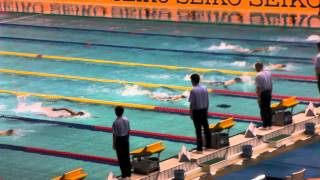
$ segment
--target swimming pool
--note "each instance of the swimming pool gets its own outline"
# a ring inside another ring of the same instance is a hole
[[[319,35],[318,29],[290,29],[270,27],[255,27],[180,23],[176,24],[168,22],[149,22],[129,20],[123,20],[54,16],[32,16],[19,20],[20,15],[0,15],[0,51],[25,53],[26,57],[4,54],[0,55],[0,69],[14,70],[95,78],[180,86],[191,86],[186,76],[193,72],[188,70],[174,70],[136,66],[116,65],[78,61],[65,61],[58,58],[29,58],[28,54],[54,55],[58,56],[140,63],[190,67],[224,69],[242,71],[253,71],[252,66],[258,60],[273,64],[282,63],[287,64],[286,70],[272,72],[278,74],[313,76],[313,69],[311,58],[316,52],[313,42],[306,40],[312,35]],[[184,91],[167,88],[154,88],[129,85],[117,82],[107,83],[63,78],[13,74],[1,72],[1,90],[6,90],[76,97],[119,102],[188,109],[187,101],[167,102],[159,101],[150,97],[149,92],[178,94]],[[111,146],[111,134],[107,132],[93,131],[43,123],[39,124],[2,118],[1,129],[21,129],[22,137],[6,137],[1,139],[1,143],[12,145],[26,146],[113,158],[115,154]],[[52,100],[29,96],[23,102],[11,94],[0,94],[1,104],[1,114],[72,123],[111,127],[114,117],[112,106],[99,105],[60,100]],[[194,137],[194,128],[188,116],[178,114],[127,108],[125,114],[130,120],[132,129],[165,134]],[[35,171],[39,169],[39,175],[33,179],[49,178],[72,168],[81,161],[22,152],[21,159],[13,163],[22,169],[27,166]],[[258,108],[254,97],[231,96],[226,94],[210,93],[210,111],[228,114],[248,115],[252,117],[259,116]],[[315,81],[291,81],[274,78],[274,94],[314,98],[319,101]],[[83,110],[91,115],[82,118],[49,118],[33,109],[42,107],[67,107],[77,110]],[[83,166],[90,175],[88,179],[101,179],[111,170],[119,174],[118,167],[90,162]],[[193,147],[192,143],[173,142],[167,139],[162,139],[167,148],[160,159],[164,159],[176,155],[182,144],[186,144],[189,149]],[[131,135],[131,150],[159,140],[157,137],[149,138]],[[253,77],[249,77],[246,84],[230,86],[227,91],[246,92],[254,92]],[[234,78],[235,75],[219,73],[204,73],[203,77],[210,80],[223,81]],[[231,131],[231,135],[244,132],[249,122],[238,122]],[[5,179],[27,177],[24,173],[18,174],[8,172],[1,174]],[[270,46],[273,51],[250,54],[246,51]],[[0,150],[9,155],[3,160],[8,160],[18,154],[12,150]],[[299,104],[294,112],[302,111],[306,104]],[[218,104],[228,104],[231,108],[218,108]],[[51,161],[55,162],[45,167],[37,165]],[[222,117],[210,118],[210,123],[216,122]],[[35,163],[28,164],[27,159],[36,159]],[[223,86],[209,88],[225,90]],[[23,103],[28,104],[22,108],[18,107]],[[55,169],[60,164],[61,168]]]

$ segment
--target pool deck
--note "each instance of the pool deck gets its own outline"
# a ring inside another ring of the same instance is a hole
[[[304,113],[300,113],[293,116],[293,123],[285,126],[273,126],[271,130],[261,130],[257,129],[256,134],[258,136],[251,138],[245,138],[243,134],[236,135],[230,138],[230,146],[217,149],[212,149],[204,150],[202,154],[191,153],[192,162],[179,162],[178,158],[171,158],[160,163],[160,171],[155,172],[148,175],[142,175],[134,174],[131,179],[140,180],[172,179],[174,176],[174,171],[178,169],[184,169],[186,173],[185,172],[186,179],[193,179],[205,175],[213,176],[217,172],[228,166],[245,164],[248,160],[241,157],[243,145],[253,145],[253,154],[252,159],[256,159],[261,155],[275,151],[281,147],[294,145],[296,142],[305,141],[313,137],[304,134],[306,123],[312,122],[316,124],[316,134],[319,135],[320,131],[320,120],[319,116],[306,117]],[[283,134],[290,136],[279,140],[275,142],[268,142],[268,140]],[[211,164],[204,163],[215,159],[217,158],[223,158],[224,160]],[[319,107],[316,112],[320,112]]]

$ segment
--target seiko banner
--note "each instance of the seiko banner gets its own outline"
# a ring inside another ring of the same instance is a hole
[[[61,0],[57,0],[53,1],[49,0],[43,2],[35,1],[0,0],[0,11],[5,12],[14,12],[37,13],[85,16],[89,16],[119,18],[146,19],[155,20],[184,21],[191,21],[215,23],[249,24],[260,25],[268,25],[294,27],[303,27],[320,28],[320,0],[114,0],[106,1],[98,0],[84,1],[68,0],[68,4]]]

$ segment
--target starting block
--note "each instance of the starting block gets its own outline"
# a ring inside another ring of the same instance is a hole
[[[231,118],[226,119],[219,122],[215,124],[210,124],[209,126],[209,130],[211,134],[211,147],[215,149],[218,149],[225,146],[229,146],[229,134],[230,130],[234,125],[234,118],[231,117]],[[222,132],[226,130],[228,132],[224,133]]]
[[[148,174],[152,172],[160,170],[160,154],[164,149],[165,151],[165,147],[162,142],[157,142],[152,144],[145,146],[147,147],[137,149],[129,153],[132,157],[132,165],[135,173],[146,174]],[[157,154],[157,157],[150,157],[155,154]]]
[[[65,173],[61,176],[56,177],[50,180],[81,180],[85,179],[88,175],[88,174],[83,172],[83,168],[79,168],[74,170],[73,170]]]
[[[272,124],[276,126],[282,126],[293,123],[292,122],[292,116],[294,107],[300,102],[295,99],[297,98],[293,96],[293,97],[282,99],[282,101],[278,103],[274,103],[271,105],[272,115]],[[290,110],[287,109],[292,109]]]

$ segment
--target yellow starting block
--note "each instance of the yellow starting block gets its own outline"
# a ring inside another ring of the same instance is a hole
[[[277,103],[275,103],[271,104],[271,107],[272,111],[284,110],[290,108],[291,108],[291,112],[292,112],[294,107],[298,104],[299,104],[299,101],[297,101],[295,96],[292,97],[283,99],[281,102]]]
[[[299,101],[297,101],[295,96],[292,97],[283,99],[282,101],[278,103],[273,103],[271,106],[272,114],[272,124],[278,126],[282,126],[293,123],[292,122],[292,119],[293,109],[298,103],[299,105]],[[289,111],[286,110],[290,108],[292,109]]]
[[[235,118],[231,117],[230,118],[223,120],[215,124],[210,124],[209,126],[209,130],[212,134],[211,135],[211,147],[215,149],[218,149],[225,146],[229,146],[230,142],[229,141],[229,134],[230,130],[234,125],[235,124],[234,119]],[[227,130],[227,133],[223,133],[221,132],[225,130]]]
[[[235,118],[231,117],[230,118],[223,120],[215,124],[210,124],[209,127],[210,132],[215,133],[220,132],[224,130],[228,130],[228,134],[229,134],[229,130],[233,127],[235,123],[234,124],[234,119]]]
[[[140,148],[130,152],[130,155],[132,155],[132,164],[135,173],[147,174],[154,171],[158,171],[160,168],[160,164],[159,166],[160,160],[160,154],[164,149],[165,151],[165,147],[161,141],[145,146],[144,148]],[[157,157],[149,157],[153,155],[153,154],[157,154]]]
[[[132,157],[143,157],[150,156],[157,153],[159,156],[160,154],[164,149],[165,151],[165,146],[162,145],[164,144],[160,141],[155,143],[145,146],[147,147],[137,149],[131,152],[130,151],[130,155],[132,155]]]
[[[73,170],[69,172],[64,173],[62,176],[56,177],[50,180],[81,180],[85,179],[88,175],[88,174],[83,172],[83,168],[80,168]]]

